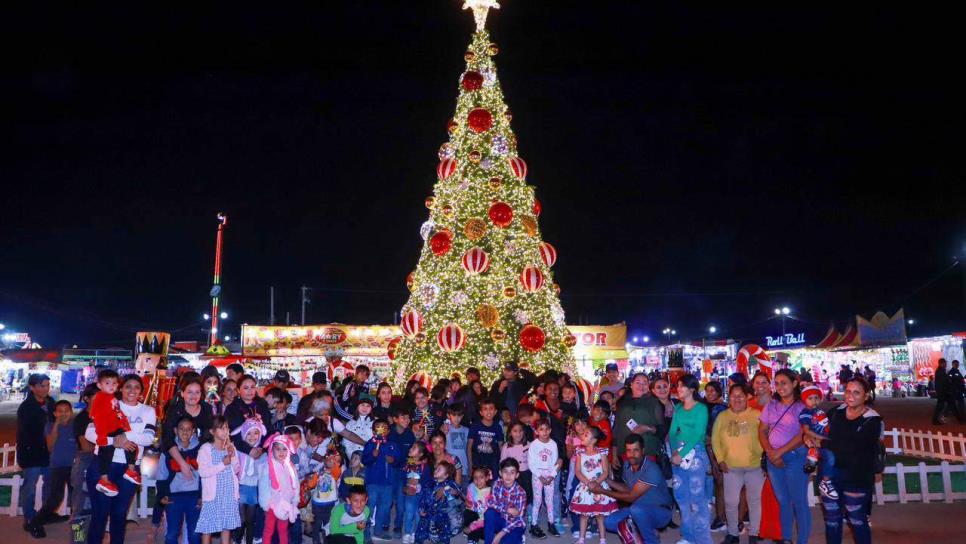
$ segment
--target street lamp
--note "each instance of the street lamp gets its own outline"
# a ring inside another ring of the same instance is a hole
[[[646,343],[650,342],[649,341],[649,337],[648,336],[644,336],[643,338],[643,342]]]
[[[911,326],[916,324],[914,319],[909,319],[907,322],[907,324]],[[2,330],[2,325],[0,325],[0,330]]]
[[[708,330],[710,334],[714,334],[717,332],[717,328],[713,325],[711,326],[710,326]]]
[[[789,316],[791,311],[789,307],[785,306],[781,308],[775,308],[774,311],[775,315],[781,318],[782,324],[782,336],[786,335],[785,334],[785,318]]]
[[[5,324],[1,323],[0,324],[0,330],[4,330],[5,328]]]
[[[224,338],[224,339],[226,342],[230,340],[230,335],[226,335]]]
[[[228,313],[226,312],[221,312],[219,316],[220,318],[224,320],[228,318]]]
[[[203,313],[203,319],[207,321],[208,320],[210,320],[210,315],[207,313]]]

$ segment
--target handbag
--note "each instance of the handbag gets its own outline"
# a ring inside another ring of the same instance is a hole
[[[761,470],[767,473],[767,464],[768,460],[767,455],[764,451],[761,456],[760,464]],[[780,421],[787,413],[790,409],[795,403],[794,402],[788,406],[779,418],[778,421]],[[774,426],[770,428],[766,438],[770,438],[770,434],[774,431]]]
[[[657,455],[657,463],[665,480],[670,480],[673,476],[672,464],[669,455],[668,456],[666,443],[662,442],[661,447]]]

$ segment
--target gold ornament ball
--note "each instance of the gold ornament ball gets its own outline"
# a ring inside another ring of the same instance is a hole
[[[555,295],[559,296],[560,295],[561,289],[558,283],[553,283],[553,288]]]
[[[406,281],[407,286],[410,291],[412,291],[414,287],[414,279],[415,271],[411,271],[407,276]]]
[[[512,118],[513,116],[510,110],[507,110],[505,113],[505,117],[507,121],[512,121]]]
[[[425,342],[426,338],[426,334],[424,332],[420,332],[416,334],[414,338],[416,342],[421,344],[421,343]]]
[[[499,317],[499,312],[494,306],[487,304],[481,304],[477,309],[476,314],[481,325],[483,327],[488,329],[494,327],[498,321]]]
[[[468,158],[470,162],[474,163],[478,163],[481,161],[482,157],[481,153],[478,151],[472,151],[471,153],[470,151]]]
[[[521,218],[521,223],[527,235],[531,237],[535,236],[537,232],[537,222],[533,217],[529,216],[525,216]]]
[[[492,190],[499,190],[502,186],[502,179],[499,177],[494,177],[489,180],[489,185]]]
[[[434,207],[435,203],[435,197],[431,196],[430,196],[425,199],[425,204],[426,208],[431,209]]]
[[[494,56],[498,54],[499,52],[499,47],[494,43],[490,43],[488,46],[487,50],[487,54],[490,56]]]
[[[514,287],[506,287],[503,291],[503,295],[507,298],[513,298],[517,295],[516,290]]]
[[[464,58],[466,62],[471,62],[476,59],[476,54],[472,51],[466,51],[464,55]]]
[[[476,218],[472,218],[467,221],[464,227],[464,233],[467,238],[472,241],[476,241],[480,239],[485,235],[487,228],[486,224],[482,219]]]
[[[454,211],[454,210],[452,206],[447,204],[442,207],[441,210],[444,216],[449,217],[453,215]]]
[[[506,337],[506,332],[502,330],[498,329],[494,329],[491,333],[491,338],[496,342],[502,342]]]
[[[572,348],[576,345],[577,339],[573,334],[567,334],[562,341],[564,345],[568,348]]]

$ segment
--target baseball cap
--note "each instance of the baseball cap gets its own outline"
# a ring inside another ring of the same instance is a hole
[[[510,370],[516,372],[520,369],[519,368],[518,364],[514,361],[510,361],[505,364],[504,367],[505,370]]]
[[[312,374],[312,384],[327,384],[327,377],[325,372],[318,371]]]
[[[274,377],[274,381],[283,381],[287,382],[290,381],[290,376],[287,370],[280,370],[276,372]]]
[[[619,370],[618,364],[616,363],[608,363],[605,367],[606,372],[607,371],[615,371]]]
[[[35,386],[40,384],[45,381],[49,381],[50,379],[48,375],[44,374],[31,374],[28,379],[28,386]]]

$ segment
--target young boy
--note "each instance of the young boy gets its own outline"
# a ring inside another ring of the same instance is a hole
[[[532,442],[535,438],[535,430],[533,427],[534,417],[532,405],[523,405],[519,407],[517,414],[518,420],[523,423],[525,436],[528,442]]]
[[[365,468],[362,462],[362,451],[353,453],[350,457],[347,470],[342,476],[339,486],[339,499],[343,501],[347,501],[351,490],[354,486],[361,486],[365,487],[366,483],[365,474]]]
[[[43,525],[57,518],[56,512],[59,508],[64,497],[65,484],[70,480],[71,472],[78,449],[78,444],[74,433],[72,404],[66,400],[61,400],[56,402],[54,409],[55,420],[47,424],[46,435],[47,446],[50,452],[49,475],[44,478],[50,481],[50,493],[44,502],[42,508],[28,525],[28,529],[35,538],[44,538],[46,534]]]
[[[269,404],[273,405],[272,412],[272,422],[268,426],[270,434],[274,432],[282,433],[288,427],[296,424],[296,417],[292,414],[288,413],[292,400],[291,394],[286,391],[277,388],[273,388],[268,391],[266,398],[274,400],[268,400]]]
[[[521,544],[524,533],[525,525],[523,513],[526,505],[526,493],[516,481],[519,473],[519,464],[514,458],[506,458],[500,464],[499,478],[493,486],[489,505],[484,515],[484,544]]]
[[[351,490],[347,504],[339,503],[333,508],[329,520],[329,533],[325,540],[326,544],[364,544],[364,532],[370,517],[370,508],[366,506],[368,497],[366,488],[357,485]]]
[[[815,385],[809,385],[802,389],[801,398],[806,407],[800,412],[799,421],[803,432],[806,436],[817,440],[827,438],[829,421],[826,413],[817,406],[823,397],[822,391]],[[812,473],[819,467],[818,474],[820,478],[819,487],[820,493],[832,500],[838,500],[838,494],[831,479],[833,475],[835,459],[832,451],[827,449],[809,448],[804,469],[805,473]]]
[[[90,411],[90,415],[95,427],[98,450],[97,454],[101,475],[95,489],[110,497],[117,496],[118,488],[115,483],[110,481],[108,476],[115,449],[110,439],[132,430],[127,418],[121,410],[115,394],[118,388],[119,377],[116,371],[106,369],[99,372],[97,383],[99,391],[93,399]],[[141,475],[135,470],[138,448],[133,451],[125,451],[125,456],[128,466],[123,478],[137,485],[141,485]]]
[[[500,425],[495,420],[497,410],[494,402],[489,399],[480,400],[480,422],[473,424],[470,429],[467,442],[467,458],[471,466],[482,466],[490,469],[491,478],[496,478],[499,470],[501,445],[504,440],[504,435]]]
[[[313,544],[321,544],[323,537],[321,532],[329,521],[332,510],[338,501],[339,477],[341,470],[341,455],[334,451],[334,455],[327,455],[320,473],[318,482],[312,493],[311,501],[312,515],[311,534]]]
[[[469,431],[467,427],[461,425],[463,417],[463,406],[458,404],[452,404],[447,409],[447,423],[443,426],[447,436],[446,443],[446,452],[456,458],[462,463],[463,478],[464,482],[468,480],[470,467],[467,456],[467,443]]]
[[[393,468],[398,461],[404,458],[398,444],[388,439],[389,429],[388,421],[378,418],[373,424],[374,434],[373,438],[368,441],[362,452],[362,462],[366,469],[365,475],[367,487],[372,494],[372,498],[375,509],[375,534],[373,538],[381,540],[389,540],[388,527],[394,480],[402,480],[398,475],[398,470]],[[398,526],[401,532],[401,525],[402,513],[399,517],[400,522]],[[338,508],[333,509],[333,519]],[[401,509],[403,503],[401,500],[399,504]],[[330,523],[330,535],[333,527]],[[350,492],[350,502],[353,496]]]
[[[532,516],[533,523],[529,532],[534,538],[541,539],[547,537],[538,525],[539,513],[542,499],[546,506],[548,526],[548,533],[553,536],[561,536],[554,523],[554,496],[556,491],[553,485],[556,473],[560,470],[562,463],[560,459],[557,444],[550,437],[551,429],[549,421],[544,419],[537,422],[536,433],[536,440],[530,444],[527,456],[528,466],[532,473],[532,487],[533,495]]]
[[[172,459],[165,451],[159,459],[158,481],[167,481],[168,494],[160,500],[165,506],[167,525],[165,544],[179,544],[182,524],[186,523],[189,544],[198,544],[202,536],[194,531],[200,512],[198,506],[201,498],[200,481],[197,470],[197,457],[200,446],[194,422],[190,417],[184,417],[179,420],[175,429],[175,443],[182,457],[192,469],[193,478],[187,480],[181,471],[180,464]]]
[[[397,406],[392,409],[393,430],[389,433],[388,440],[396,444],[399,452],[393,465],[395,472],[392,477],[392,500],[395,504],[396,512],[393,525],[394,529],[393,534],[396,539],[401,539],[402,535],[404,506],[406,498],[404,493],[405,479],[402,475],[403,468],[406,463],[408,453],[416,439],[415,435],[410,428],[411,416],[407,409],[402,406]],[[384,533],[389,531],[388,517],[384,518],[378,517],[385,520],[387,524],[380,528]]]

